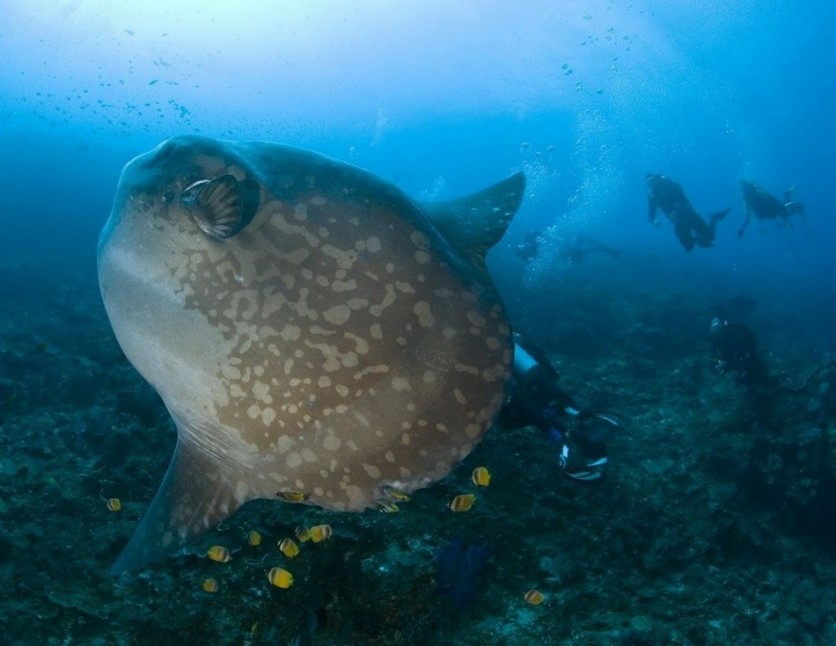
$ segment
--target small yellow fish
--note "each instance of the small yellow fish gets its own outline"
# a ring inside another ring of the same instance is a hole
[[[231,558],[229,551],[226,547],[218,545],[214,545],[209,548],[206,556],[211,560],[217,562],[224,563],[228,562]]]
[[[106,503],[108,510],[113,512],[117,512],[121,510],[122,506],[121,502],[119,498],[108,498]]]
[[[545,599],[544,595],[539,591],[535,589],[531,589],[524,594],[525,601],[533,605],[538,605],[542,603]]]
[[[278,545],[279,549],[286,557],[291,558],[296,557],[299,553],[299,547],[292,539],[288,538],[284,538]]]
[[[208,578],[203,581],[202,586],[203,590],[208,593],[212,593],[216,592],[219,586],[217,580],[213,578]]]
[[[405,502],[411,500],[411,495],[399,489],[389,485],[385,485],[382,489],[384,497],[389,500],[401,502]]]
[[[399,512],[400,508],[396,503],[392,502],[383,501],[379,501],[379,511],[387,513],[395,513]]]
[[[475,502],[476,498],[476,494],[460,494],[453,498],[453,500],[448,504],[450,509],[455,512],[464,512],[470,510]]]
[[[486,487],[490,484],[491,476],[490,472],[486,467],[480,466],[473,470],[471,479],[474,484],[478,486],[482,486]]]
[[[262,540],[261,534],[255,530],[251,530],[248,534],[248,543],[252,546],[258,546],[261,544]]]
[[[322,525],[317,525],[310,528],[310,538],[313,543],[318,543],[328,539],[333,533],[331,526],[327,524],[320,524]]]
[[[304,543],[311,539],[311,530],[304,526],[298,526],[295,531],[296,536],[300,542]]]
[[[273,567],[267,574],[268,579],[272,585],[283,589],[287,589],[293,585],[293,577],[291,573],[283,568]]]
[[[279,491],[276,495],[280,498],[288,502],[303,502],[307,500],[309,496],[305,492],[291,491]]]

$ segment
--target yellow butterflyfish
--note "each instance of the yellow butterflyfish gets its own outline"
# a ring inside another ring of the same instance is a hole
[[[474,484],[478,486],[488,486],[490,483],[491,475],[488,469],[484,466],[480,466],[473,470],[471,479]]]
[[[476,498],[476,494],[460,494],[453,498],[453,500],[448,504],[450,509],[455,512],[464,512],[470,510],[475,502]]]
[[[278,545],[279,549],[286,557],[291,558],[296,557],[299,553],[299,547],[292,539],[288,538],[284,538]]]
[[[229,550],[226,547],[218,545],[212,545],[209,549],[206,555],[210,560],[217,562],[224,563],[228,562],[231,558]]]
[[[310,528],[310,538],[313,543],[318,543],[328,539],[332,535],[333,531],[330,525],[326,524],[320,524],[322,525],[317,525]]]
[[[283,589],[287,589],[293,585],[293,577],[291,573],[283,568],[273,567],[267,574],[268,579],[272,585]]]
[[[531,589],[524,594],[525,601],[533,605],[537,605],[541,604],[545,600],[545,596],[539,591],[535,589]]]

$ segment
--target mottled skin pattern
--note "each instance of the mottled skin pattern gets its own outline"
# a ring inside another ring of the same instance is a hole
[[[132,161],[123,171],[113,211],[99,242],[100,289],[118,341],[136,369],[159,391],[178,427],[178,450],[156,500],[114,569],[125,570],[169,553],[219,522],[247,500],[292,495],[330,510],[361,510],[384,500],[388,486],[408,492],[444,477],[480,440],[501,403],[512,354],[509,325],[487,273],[458,257],[422,209],[394,187],[358,169],[308,152],[272,144],[224,142],[181,136]],[[230,239],[216,240],[201,231],[180,195],[191,183],[228,173],[254,187],[258,205],[250,222]],[[507,222],[520,203],[521,177],[516,188],[480,194],[487,202],[477,207],[500,212]]]

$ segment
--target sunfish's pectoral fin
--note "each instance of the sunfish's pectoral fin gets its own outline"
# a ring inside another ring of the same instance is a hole
[[[501,239],[522,201],[526,184],[524,173],[518,173],[510,177],[476,193],[454,200],[444,202],[422,203],[421,207],[459,255],[480,271],[485,271],[485,258],[487,251]]]
[[[190,444],[178,441],[169,469],[150,507],[119,557],[109,572],[115,575],[147,564],[173,554],[232,514],[240,504],[227,480],[219,472],[218,463]]]

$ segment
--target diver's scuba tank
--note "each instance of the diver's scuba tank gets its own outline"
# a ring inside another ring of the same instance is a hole
[[[542,367],[533,356],[529,353],[518,343],[515,335],[514,353],[513,362],[513,374],[516,380],[521,384],[526,384],[531,382],[542,371]]]

